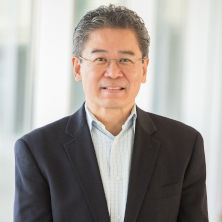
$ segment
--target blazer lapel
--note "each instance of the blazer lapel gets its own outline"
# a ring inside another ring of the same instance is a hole
[[[135,135],[135,139],[132,157],[130,177],[129,184],[127,201],[124,222],[136,222],[137,217],[141,208],[144,197],[151,179],[153,170],[154,170],[156,161],[158,156],[159,146],[160,146],[158,141],[152,139],[151,134],[155,132],[156,128],[154,124],[148,114],[144,114],[144,112],[137,107],[137,118]]]
[[[66,133],[72,136],[74,138],[64,145],[65,149],[70,161],[73,171],[79,182],[88,204],[95,222],[109,222],[109,215],[106,200],[101,178],[93,145],[86,119],[84,104],[81,109],[71,117],[66,129]]]

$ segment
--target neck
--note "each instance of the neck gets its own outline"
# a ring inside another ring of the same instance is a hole
[[[92,114],[101,122],[103,123],[107,131],[108,131],[113,135],[115,136],[119,134],[122,129],[122,126],[125,122],[130,114],[133,107],[133,105],[129,106],[131,107],[117,108],[119,109],[111,108],[105,108],[101,107],[96,109],[92,107],[87,105],[87,107]]]

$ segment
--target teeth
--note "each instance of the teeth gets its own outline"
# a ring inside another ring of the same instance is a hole
[[[114,90],[120,90],[122,88],[118,87],[114,87],[116,88],[112,87],[108,87],[105,89]]]
[[[121,87],[102,87],[103,89],[110,90],[123,90],[125,88]]]

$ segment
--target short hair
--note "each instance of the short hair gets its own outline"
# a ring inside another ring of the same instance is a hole
[[[149,35],[142,18],[138,16],[135,12],[123,6],[116,6],[112,4],[108,6],[101,6],[93,10],[86,13],[79,22],[76,27],[74,32],[73,39],[73,56],[81,56],[82,51],[90,33],[91,32],[97,29],[106,28],[125,28],[133,30],[135,32],[136,36],[143,58],[148,57],[150,41]]]

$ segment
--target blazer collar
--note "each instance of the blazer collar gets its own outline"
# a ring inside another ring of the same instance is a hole
[[[101,177],[91,137],[86,119],[86,115],[85,110],[83,105],[76,113],[71,116],[67,124],[65,132],[73,138],[63,146],[67,154],[75,177],[78,181],[82,190],[83,194],[88,205],[94,221],[101,222],[110,222],[109,216],[108,209],[107,205]]]
[[[153,172],[155,168],[159,151],[160,143],[151,136],[158,130],[155,125],[150,116],[150,114],[143,111],[137,107],[137,114],[138,114],[136,126],[135,139],[134,144],[131,164],[131,168],[129,182],[128,194],[124,222],[136,222],[138,216],[147,190],[148,190],[150,181],[151,181]]]
[[[73,137],[77,137],[77,136],[81,130],[84,125],[87,124],[86,119],[86,115],[84,105],[84,103],[79,110],[72,115],[70,117],[67,124],[65,129],[65,133]]]
[[[136,109],[137,107],[137,112],[138,116],[137,119],[137,125],[138,123],[139,127],[143,127],[142,128],[147,134],[151,135],[157,131],[157,129],[152,119],[151,118],[149,113],[144,111],[137,106]]]
[[[69,135],[73,137],[75,137],[85,124],[87,124],[85,108],[85,102],[78,111],[72,115],[70,117],[66,127],[65,132]],[[149,114],[140,109],[137,105],[136,107],[137,118],[136,123],[136,124],[143,128],[143,130],[149,134],[150,135],[155,132],[157,131],[157,129]]]

